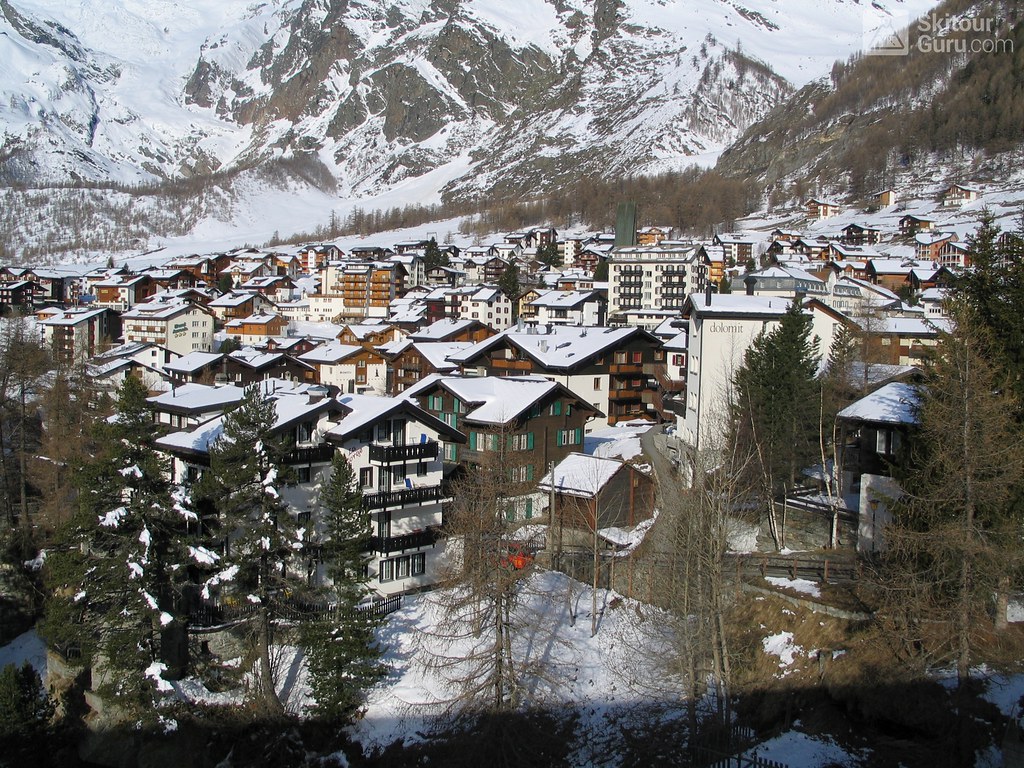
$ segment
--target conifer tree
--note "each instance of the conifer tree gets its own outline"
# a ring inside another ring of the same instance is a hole
[[[358,609],[368,593],[366,582],[366,546],[371,532],[369,518],[362,505],[362,494],[358,491],[352,467],[342,454],[336,453],[332,462],[332,475],[321,491],[320,502],[325,539],[323,555],[332,584],[327,592],[336,607],[328,614],[305,623],[303,630],[303,644],[307,652],[311,685],[316,703],[315,711],[322,717],[338,720],[350,717],[362,703],[366,689],[383,674],[379,650],[375,644],[374,630],[377,623],[371,611]]]
[[[78,647],[101,681],[100,692],[117,698],[119,705],[142,712],[149,711],[159,672],[165,667],[161,655],[161,637],[177,625],[176,598],[186,575],[187,552],[183,542],[189,516],[174,504],[164,463],[152,447],[152,423],[146,401],[146,389],[136,378],[128,376],[119,391],[116,415],[98,426],[98,455],[79,470],[79,510],[61,531],[61,543],[46,561],[46,581],[50,591],[41,631],[51,644],[60,647]]]
[[[451,264],[448,257],[439,247],[435,238],[432,237],[426,245],[424,253],[424,270],[428,271],[438,267],[447,267]]]
[[[276,419],[276,405],[256,384],[247,388],[239,406],[223,418],[223,432],[210,448],[210,469],[197,488],[196,495],[212,499],[219,513],[221,554],[218,563],[220,569],[208,582],[203,592],[208,595],[211,584],[230,585],[239,601],[256,606],[251,619],[252,644],[257,660],[261,703],[267,715],[277,717],[285,711],[277,694],[271,656],[275,625],[280,616],[286,590],[303,587],[304,579],[294,567],[294,557],[305,548],[307,531],[299,527],[276,487],[287,479],[284,463],[287,447],[273,432]]]
[[[740,445],[751,446],[757,460],[750,465],[752,471],[758,472],[761,483],[761,501],[765,505],[772,534],[777,546],[784,547],[784,531],[777,525],[774,502],[795,486],[801,470],[813,462],[819,453],[819,401],[816,377],[818,365],[817,338],[811,339],[811,318],[804,313],[799,302],[794,301],[773,330],[760,333],[745,354],[743,363],[735,375],[736,402],[733,408],[733,428]]]
[[[505,296],[514,302],[520,296],[519,269],[515,263],[510,263],[503,271],[499,277],[498,282],[498,287]]]

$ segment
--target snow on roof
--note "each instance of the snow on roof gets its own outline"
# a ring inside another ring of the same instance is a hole
[[[684,351],[688,349],[688,331],[684,330],[664,343],[664,349],[670,351]]]
[[[131,309],[121,314],[123,319],[171,319],[183,313],[195,309],[196,305],[184,301],[170,302],[155,301],[136,305]]]
[[[194,452],[207,453],[210,447],[219,437],[223,432],[223,417],[217,416],[203,423],[192,429],[171,433],[155,440],[155,445],[159,448],[184,450]]]
[[[457,319],[445,318],[436,321],[422,329],[410,334],[409,338],[415,341],[441,341],[458,332],[473,327],[475,320],[462,318]]]
[[[891,382],[848,406],[839,412],[838,417],[843,419],[888,424],[917,424],[916,409],[919,402],[919,394],[916,386],[901,382]]]
[[[558,387],[557,383],[539,376],[507,377],[445,377],[441,384],[467,405],[468,410],[464,417],[466,421],[496,425],[508,423]]]
[[[880,332],[911,336],[937,336],[940,331],[949,331],[951,326],[946,318],[934,318],[933,319],[898,317],[883,318]]]
[[[449,356],[473,346],[473,342],[415,342],[413,346],[434,368],[441,371],[452,370],[458,367],[456,363],[449,361]]]
[[[246,347],[230,353],[230,357],[250,367],[257,369],[267,366],[283,358],[284,354],[280,352],[266,352],[255,349],[251,347]]]
[[[207,412],[223,409],[240,401],[244,394],[243,388],[232,385],[228,385],[216,387],[197,383],[187,383],[161,395],[148,398],[148,402],[158,409],[194,412]]]
[[[751,316],[777,318],[783,316],[792,301],[785,298],[765,296],[749,296],[745,294],[712,294],[710,297],[703,293],[691,294],[689,299],[695,312],[702,316],[720,315],[725,316]]]
[[[580,453],[571,453],[543,477],[538,486],[539,489],[584,498],[591,498],[597,495],[600,491],[625,464],[615,459],[593,456]]]
[[[597,296],[596,291],[561,291],[553,290],[542,294],[540,297],[530,302],[530,306],[554,308],[574,308]]]
[[[612,347],[617,346],[635,334],[642,333],[641,329],[633,327],[583,327],[558,325],[550,326],[538,325],[521,328],[512,327],[451,357],[456,363],[470,360],[506,339],[535,359],[541,365],[547,368],[567,368],[578,364]]]
[[[326,432],[326,437],[342,438],[359,432],[373,425],[379,420],[400,407],[413,405],[405,397],[385,397],[372,395],[348,394],[339,398],[339,402],[350,411],[339,422]]]
[[[106,308],[91,309],[79,308],[73,308],[61,311],[56,314],[39,321],[40,325],[51,326],[73,326],[86,321],[92,318],[100,316],[107,312]]]
[[[357,353],[363,351],[363,347],[359,346],[344,344],[339,341],[335,340],[320,345],[312,350],[299,356],[300,361],[311,364],[335,364]]]
[[[265,297],[256,292],[246,291],[231,291],[209,302],[209,306],[214,307],[236,307],[246,303],[255,299],[258,300],[267,301]]]
[[[191,373],[201,369],[218,360],[223,356],[219,353],[199,351],[195,351],[185,355],[179,359],[168,363],[163,366],[165,370],[170,372]]]

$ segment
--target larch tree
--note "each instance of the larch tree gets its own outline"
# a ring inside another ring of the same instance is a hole
[[[210,447],[210,468],[194,490],[193,497],[211,499],[218,511],[220,556],[217,562],[218,571],[204,585],[204,596],[208,596],[210,587],[216,584],[231,590],[240,602],[254,606],[250,621],[252,648],[256,658],[256,674],[263,713],[272,718],[283,715],[284,707],[277,693],[272,653],[275,632],[288,591],[305,589],[305,575],[298,559],[307,546],[309,532],[299,525],[277,489],[288,479],[284,462],[288,446],[274,433],[276,410],[275,402],[263,393],[258,384],[247,387],[240,405],[224,417],[222,433]]]
[[[441,578],[440,590],[434,592],[439,620],[435,631],[423,634],[422,643],[430,664],[447,678],[452,696],[449,703],[452,713],[471,721],[477,717],[514,712],[527,702],[526,680],[531,676],[545,674],[534,659],[527,658],[516,644],[516,636],[528,627],[537,633],[543,625],[543,618],[527,614],[524,602],[529,577],[535,569],[530,542],[516,538],[517,501],[532,489],[521,452],[512,450],[512,436],[505,428],[497,427],[470,437],[477,456],[451,488],[453,500],[445,515],[448,564]]]
[[[902,484],[906,494],[893,506],[893,522],[886,530],[886,549],[882,563],[887,613],[905,649],[926,648],[933,660],[954,661],[961,685],[967,678],[979,634],[989,628],[994,596],[997,628],[1005,618],[1006,598],[1012,578],[1023,563],[1019,531],[1024,517],[1014,501],[1024,477],[1024,439],[1013,417],[1019,405],[993,350],[993,338],[968,307],[961,305],[955,310],[953,331],[941,334],[936,353],[928,367],[917,410],[917,428],[910,441],[913,447]]]
[[[381,652],[375,641],[375,629],[378,623],[372,611],[359,607],[369,594],[366,571],[366,550],[371,534],[369,516],[363,507],[362,499],[352,467],[342,453],[335,453],[332,462],[332,474],[322,489],[319,500],[324,538],[322,556],[331,584],[323,591],[333,605],[328,613],[304,623],[302,630],[302,644],[306,650],[316,713],[325,719],[338,720],[350,718],[363,702],[366,690],[382,676]]]
[[[817,339],[811,336],[811,318],[804,313],[799,302],[793,301],[774,329],[760,333],[745,353],[743,362],[734,377],[735,395],[732,420],[733,438],[742,446],[750,446],[757,460],[748,468],[760,478],[762,503],[766,509],[770,530],[777,547],[784,547],[784,525],[779,525],[775,510],[775,501],[793,489],[802,470],[813,462],[819,454],[818,424],[820,416],[817,375],[818,364]]]

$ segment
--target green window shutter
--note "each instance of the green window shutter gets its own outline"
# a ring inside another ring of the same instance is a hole
[[[524,513],[526,519],[531,519],[533,512],[533,499],[527,499],[525,503],[525,509]]]
[[[580,445],[582,444],[582,428],[577,428],[575,431],[575,444]]]
[[[533,481],[534,477],[534,466],[530,463],[527,467],[527,481]]]
[[[476,432],[469,432],[469,450],[476,450],[477,434]]]
[[[551,410],[552,415],[557,416],[561,415],[561,400],[557,400],[552,403]]]
[[[527,435],[527,450],[534,450],[534,433],[530,431]]]
[[[557,446],[563,446],[563,433],[561,429],[556,432],[556,442]]]

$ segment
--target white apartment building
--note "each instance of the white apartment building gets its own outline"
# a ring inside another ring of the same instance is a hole
[[[612,249],[608,258],[608,311],[612,322],[629,310],[645,309],[666,310],[681,310],[689,294],[703,290],[707,279],[706,266],[698,259],[699,247],[686,245],[659,245],[655,246],[633,246]]]
[[[214,338],[214,315],[208,310],[191,302],[171,301],[152,301],[136,306],[122,315],[122,337],[125,342],[151,342],[182,355],[195,351],[212,351]]]

